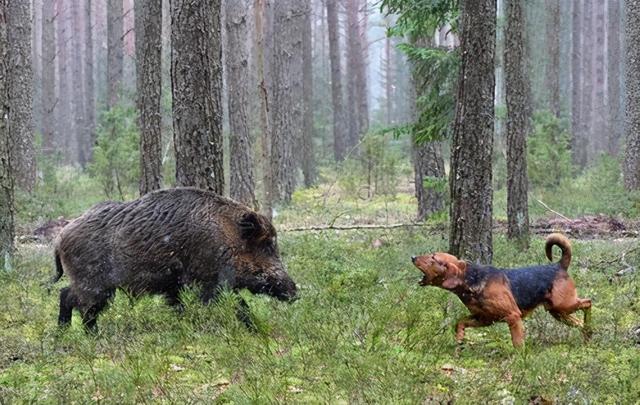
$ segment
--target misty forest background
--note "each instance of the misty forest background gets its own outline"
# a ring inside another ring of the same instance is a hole
[[[2,313],[0,319],[0,399],[62,402],[223,400],[301,402],[443,401],[485,398],[494,400],[633,401],[640,378],[637,345],[640,340],[638,289],[640,206],[640,2],[627,0],[221,0],[196,2],[184,0],[0,0],[0,269]],[[107,199],[130,200],[154,190],[175,186],[196,186],[229,196],[271,217],[278,231],[283,259],[301,289],[301,299],[290,307],[259,297],[247,297],[260,328],[253,336],[234,321],[232,296],[210,309],[191,300],[180,318],[152,297],[135,305],[120,294],[102,318],[99,337],[84,336],[79,326],[62,335],[55,329],[56,297],[45,285],[52,272],[51,242],[60,228],[94,204]],[[565,231],[575,244],[572,272],[582,296],[594,298],[595,335],[590,343],[582,342],[578,333],[537,312],[527,324],[527,350],[515,353],[502,326],[469,331],[470,346],[456,355],[450,327],[467,310],[447,294],[417,287],[418,276],[408,257],[440,249],[474,261],[508,267],[543,262],[542,239],[551,231]]]

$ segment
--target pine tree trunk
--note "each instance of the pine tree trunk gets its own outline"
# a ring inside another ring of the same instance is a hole
[[[356,85],[358,108],[357,114],[359,118],[358,129],[359,129],[357,142],[366,135],[369,129],[368,83],[367,75],[368,55],[368,39],[367,35],[368,25],[368,15],[367,0],[358,0],[358,9],[363,11],[363,16],[358,15],[358,40],[356,66]]]
[[[34,131],[32,107],[33,99],[33,78],[31,54],[31,20],[30,5],[28,1],[8,1],[7,6],[7,39],[10,46],[8,50],[8,93],[10,109],[9,124],[9,131],[11,138],[11,165],[14,170],[15,179],[18,186],[28,191],[32,190],[35,184],[36,176],[36,167],[33,136]]]
[[[271,140],[270,105],[269,101],[272,96],[267,82],[272,52],[271,42],[267,40],[272,37],[272,30],[271,7],[266,0],[255,0],[254,5],[255,41],[258,90],[258,94],[260,101],[260,129],[261,131],[260,140],[262,152],[262,171],[263,197],[261,205],[261,212],[270,219],[272,218],[274,193],[273,186],[273,176],[271,170]]]
[[[621,32],[620,4],[619,0],[608,0],[607,48],[608,52],[607,75],[607,81],[608,87],[607,92],[608,108],[608,128],[607,151],[612,156],[617,156],[620,142],[622,126],[620,125],[621,121],[621,105],[620,101],[621,89],[621,81],[620,83],[621,71],[620,66],[622,62],[621,57],[620,30]]]
[[[582,71],[581,67],[582,55],[582,31],[581,27],[582,19],[582,2],[572,1],[573,8],[572,11],[572,44],[571,61],[572,89],[571,98],[572,102],[571,107],[571,119],[572,143],[571,147],[573,155],[572,159],[575,163],[579,161],[580,157],[578,152],[580,147],[579,144],[582,137],[581,132],[583,128],[581,118],[581,110],[583,93],[582,92]]]
[[[69,61],[69,52],[70,42],[68,9],[69,5],[68,0],[57,0],[57,7],[55,20],[56,24],[56,37],[57,45],[56,49],[57,79],[58,83],[55,110],[55,117],[57,134],[55,148],[63,153],[67,162],[71,162],[71,157],[69,153],[70,145],[69,124],[72,120],[71,113],[71,92],[68,67]]]
[[[306,8],[305,13],[303,33],[303,96],[304,108],[302,146],[302,168],[305,187],[311,187],[315,182],[316,172],[313,143],[314,127],[313,94],[313,71],[312,16],[312,4],[311,0],[305,0],[305,4]]]
[[[32,107],[34,127],[35,132],[42,133],[42,60],[41,56],[42,48],[42,29],[43,25],[42,10],[42,0],[31,0],[31,12],[32,16],[31,37],[31,52],[34,87],[32,102]]]
[[[494,63],[496,23],[496,0],[463,0],[461,10],[461,61],[452,144],[450,186],[452,202],[450,212],[450,250],[452,254],[462,258],[485,263],[492,263],[492,160],[494,123],[493,119],[495,78]]]
[[[229,51],[226,55],[226,65],[230,135],[230,197],[251,207],[256,207],[253,160],[253,143],[249,127],[249,115],[247,110],[249,105],[249,92],[248,88],[250,81],[248,39],[249,5],[248,0],[226,0],[225,5],[226,44]]]
[[[297,166],[293,156],[295,147],[299,145],[302,134],[303,118],[302,91],[302,36],[304,21],[304,4],[298,0],[279,0],[274,3],[274,49],[272,73],[273,77],[273,103],[271,108],[273,128],[271,150],[272,172],[275,183],[274,189],[276,201],[289,202],[295,186]]]
[[[606,4],[604,0],[594,2],[595,24],[594,73],[594,91],[593,102],[594,108],[593,115],[594,119],[593,124],[593,129],[590,142],[591,148],[589,155],[594,158],[607,151],[607,137],[605,133],[606,127],[605,123],[607,107],[605,103],[606,89],[606,81],[605,66],[607,50],[606,49],[606,29],[605,14]]]
[[[56,60],[55,23],[56,14],[54,1],[42,1],[42,19],[43,17],[42,40],[42,64],[42,126],[43,152],[48,155],[52,154],[55,150],[54,143],[55,132],[54,111],[56,103],[55,84],[55,64]]]
[[[138,126],[140,134],[140,176],[139,191],[141,195],[160,189],[162,184],[162,141],[161,132],[162,48],[162,0],[136,0],[134,13],[135,19],[136,78],[137,96],[136,101],[138,113]]]
[[[625,27],[626,54],[625,59],[625,86],[626,100],[624,126],[626,137],[626,144],[625,159],[623,168],[625,188],[629,190],[640,190],[640,24],[640,2],[633,0],[625,0],[625,6],[626,10]]]
[[[358,72],[357,67],[358,63],[359,53],[358,49],[359,41],[358,0],[345,0],[346,14],[346,37],[347,45],[346,56],[347,60],[346,67],[346,79],[347,102],[346,109],[348,130],[346,140],[346,150],[349,154],[358,142],[360,131],[360,123],[358,103],[358,88],[357,90]]]
[[[124,34],[123,21],[123,0],[108,0],[107,11],[107,85],[107,100],[109,108],[113,107],[119,102],[123,79],[124,51],[124,45],[123,38]]]
[[[84,20],[85,38],[84,67],[84,74],[85,86],[84,90],[85,108],[85,130],[86,138],[83,145],[83,152],[87,162],[91,160],[92,156],[92,150],[96,140],[95,127],[96,124],[95,119],[96,110],[95,93],[94,68],[94,54],[92,12],[92,0],[85,0],[83,3],[85,16]]]
[[[220,0],[208,2],[196,2],[185,0],[173,0],[171,4],[172,25],[172,78],[174,141],[176,161],[176,183],[181,186],[193,186],[222,194],[224,190],[222,127],[222,88]]]
[[[71,16],[72,34],[71,38],[72,50],[72,57],[73,93],[73,101],[72,101],[74,121],[74,161],[79,163],[84,167],[88,161],[84,147],[87,138],[86,127],[84,116],[86,109],[86,103],[84,99],[84,92],[83,85],[84,81],[83,72],[83,32],[82,15],[81,10],[86,0],[72,0],[71,7]]]
[[[546,69],[546,81],[545,85],[548,91],[549,109],[556,117],[560,118],[560,32],[560,0],[546,0],[546,7],[547,11],[546,22],[547,45],[549,57]]]
[[[508,188],[507,203],[508,225],[507,233],[509,238],[516,240],[521,247],[528,248],[529,240],[528,191],[526,139],[527,119],[526,98],[528,82],[526,75],[527,69],[524,56],[525,42],[524,34],[525,28],[523,6],[520,0],[507,0],[507,25],[505,35],[505,59],[507,119],[507,182]],[[554,102],[552,93],[552,109]]]
[[[593,0],[585,0],[583,4],[582,47],[582,108],[581,114],[582,128],[577,139],[573,145],[576,149],[574,152],[575,159],[574,163],[582,168],[586,166],[588,159],[588,152],[590,148],[589,142],[592,136],[593,130],[593,92],[594,88],[593,83],[593,50],[595,46],[593,32]]]
[[[332,102],[333,112],[333,119],[334,157],[337,162],[343,161],[346,155],[348,127],[347,127],[343,97],[340,44],[339,33],[338,6],[336,0],[327,0],[326,4],[327,8],[327,19],[331,73]]]
[[[15,230],[14,219],[14,182],[11,164],[11,138],[9,134],[9,101],[8,97],[9,85],[9,44],[7,35],[8,9],[7,4],[8,0],[0,0],[0,270],[10,270],[13,251]]]

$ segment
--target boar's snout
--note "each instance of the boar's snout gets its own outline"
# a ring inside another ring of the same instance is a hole
[[[281,301],[292,302],[298,299],[297,291],[297,287],[295,283],[284,270],[282,270],[277,272],[267,283],[267,287],[264,292],[269,295]]]

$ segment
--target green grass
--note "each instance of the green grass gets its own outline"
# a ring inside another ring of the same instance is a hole
[[[435,288],[418,287],[419,274],[409,261],[410,255],[447,248],[446,237],[417,228],[412,230],[299,233],[280,234],[282,256],[300,289],[301,299],[290,305],[243,291],[258,325],[258,333],[249,333],[234,317],[234,295],[226,294],[219,305],[202,306],[193,291],[185,291],[186,309],[179,315],[156,298],[149,296],[132,303],[124,293],[118,293],[113,304],[98,320],[100,331],[97,336],[85,335],[77,319],[65,333],[56,328],[58,292],[64,281],[46,290],[53,271],[50,247],[21,246],[14,272],[0,274],[0,403],[203,403],[222,402],[245,403],[364,403],[436,403],[449,400],[462,403],[511,401],[524,404],[535,395],[562,403],[637,403],[640,383],[640,350],[629,332],[640,323],[639,282],[637,273],[611,279],[614,273],[624,267],[617,259],[637,245],[637,241],[574,241],[574,261],[570,272],[577,282],[581,296],[593,298],[594,337],[586,344],[578,331],[559,324],[541,309],[525,322],[527,333],[526,349],[519,351],[512,347],[506,325],[468,330],[466,347],[457,355],[452,326],[467,311],[453,295]],[[522,252],[511,246],[502,235],[496,235],[494,247],[496,266],[516,266],[544,261],[542,237],[534,238],[530,251]],[[637,268],[640,264],[640,252],[628,253],[624,260]],[[377,238],[385,243],[377,250],[370,243]]]

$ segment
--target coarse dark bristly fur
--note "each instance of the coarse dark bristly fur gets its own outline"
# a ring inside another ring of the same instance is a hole
[[[524,329],[521,320],[542,304],[554,318],[570,326],[581,327],[585,338],[590,336],[590,316],[591,300],[578,298],[574,282],[567,271],[571,261],[571,244],[565,236],[556,233],[548,236],[545,245],[545,252],[548,259],[552,260],[552,246],[559,246],[563,252],[559,262],[545,265],[538,265],[515,269],[500,269],[490,266],[484,266],[463,261],[452,255],[443,252],[411,258],[413,262],[424,274],[420,284],[437,286],[455,293],[470,311],[471,315],[462,319],[457,323],[456,336],[459,343],[463,340],[465,327],[485,326],[502,321],[509,325],[514,346],[521,346],[524,342]],[[581,309],[584,313],[583,321],[577,318],[572,313]]]
[[[70,279],[70,285],[60,291],[59,325],[66,325],[71,321],[72,309],[79,309],[86,328],[95,329],[97,315],[104,309],[118,288],[125,289],[132,295],[151,294],[164,295],[170,305],[180,305],[179,292],[185,286],[196,285],[201,288],[201,298],[205,303],[215,298],[222,286],[236,290],[246,288],[254,293],[264,293],[289,302],[297,297],[296,286],[287,273],[279,256],[276,231],[268,219],[241,204],[210,192],[192,188],[177,188],[153,192],[131,202],[106,202],[98,204],[63,228],[55,243],[56,282],[64,272]],[[247,312],[239,312],[241,319],[249,323]]]

